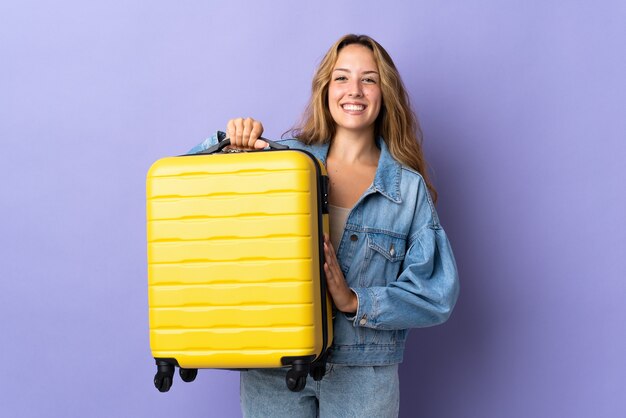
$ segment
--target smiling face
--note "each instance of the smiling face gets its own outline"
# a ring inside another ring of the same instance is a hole
[[[373,53],[369,48],[359,44],[350,44],[341,49],[333,69],[328,89],[328,105],[333,119],[336,125],[336,134],[347,132],[359,134],[374,132],[374,125],[382,104],[382,95],[380,85],[380,77]]]

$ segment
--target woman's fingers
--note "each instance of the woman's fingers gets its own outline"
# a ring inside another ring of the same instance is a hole
[[[251,134],[253,127],[253,121],[250,117],[243,120],[242,137],[242,145],[246,148],[254,148],[254,142],[256,142],[256,138],[252,138]]]
[[[226,132],[233,147],[249,149],[254,148],[258,149],[267,147],[267,142],[258,139],[264,131],[262,123],[252,118],[235,118],[228,121]]]
[[[324,270],[329,292],[337,308],[343,312],[353,312],[356,310],[355,305],[357,305],[356,297],[352,291],[348,286],[341,270],[333,247],[327,235],[324,235],[324,253],[325,257]]]
[[[231,146],[235,147],[240,148],[244,147],[243,143],[244,123],[244,118],[235,118],[229,120],[227,124],[227,136],[230,140]]]
[[[227,124],[226,132],[227,136],[227,138],[231,138],[231,144],[236,135],[236,130],[235,119],[230,119]]]
[[[250,134],[251,139],[254,139],[253,146],[255,148],[260,149],[264,148],[268,145],[267,142],[257,139],[260,138],[264,130],[262,123],[258,121],[253,121],[253,123]]]

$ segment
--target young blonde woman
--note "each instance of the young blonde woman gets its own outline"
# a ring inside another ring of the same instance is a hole
[[[326,165],[330,181],[329,201],[331,235],[325,239],[325,270],[328,288],[338,313],[334,320],[334,340],[329,355],[326,375],[319,383],[309,378],[303,392],[291,392],[286,388],[284,370],[265,369],[241,372],[241,404],[244,417],[397,417],[399,409],[398,364],[402,362],[408,329],[435,325],[447,321],[459,293],[457,269],[447,236],[441,226],[433,203],[436,193],[428,177],[420,141],[420,129],[399,74],[391,58],[381,45],[368,36],[346,35],[337,41],[325,55],[313,79],[312,94],[301,125],[291,131],[295,139],[282,141],[289,147],[308,150]],[[190,152],[198,152],[216,143],[218,139],[228,136],[234,146],[244,148],[264,148],[267,144],[259,138],[263,132],[261,121],[239,118],[228,121],[227,130],[206,140]]]

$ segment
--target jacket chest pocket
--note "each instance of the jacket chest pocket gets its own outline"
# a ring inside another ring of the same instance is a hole
[[[404,260],[405,257],[406,243],[405,239],[385,233],[367,233],[367,240],[369,249],[374,252],[384,257],[389,262],[396,262]]]
[[[395,281],[399,274],[402,263],[405,257],[406,249],[406,240],[401,237],[382,232],[367,232],[367,247],[366,262],[367,268],[363,269],[363,276],[361,281],[361,285],[366,286],[384,286],[389,283]]]

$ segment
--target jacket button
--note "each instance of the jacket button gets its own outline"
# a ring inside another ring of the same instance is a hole
[[[365,316],[361,318],[359,322],[360,325],[362,326],[366,324],[367,322],[367,320]]]
[[[352,234],[350,237],[350,240],[353,241],[353,242],[358,240],[358,236],[356,234]]]

